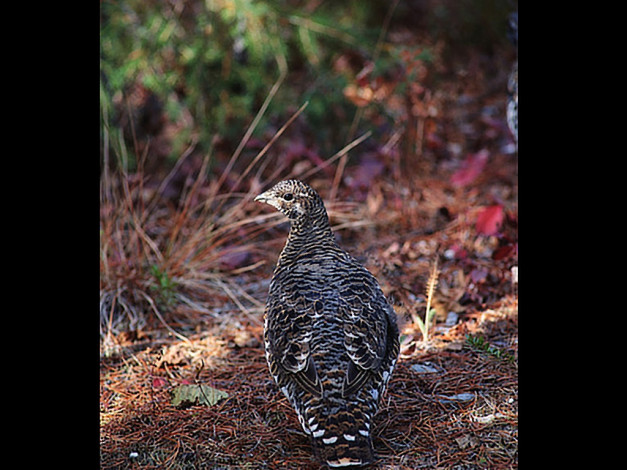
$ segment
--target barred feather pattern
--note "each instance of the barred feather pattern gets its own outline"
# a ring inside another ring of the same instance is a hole
[[[322,462],[331,467],[344,467],[368,464],[375,460],[371,430],[372,421],[398,358],[399,350],[399,336],[395,313],[386,300],[375,277],[336,244],[322,200],[312,188],[297,180],[286,180],[258,196],[256,200],[270,204],[289,217],[292,224],[287,241],[277,263],[270,286],[265,312],[264,341],[267,361],[272,376],[295,410],[304,431],[311,437],[314,454]]]

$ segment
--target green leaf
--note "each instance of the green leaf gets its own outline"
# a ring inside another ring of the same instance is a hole
[[[221,400],[229,397],[228,393],[211,387],[206,385],[193,385],[185,384],[177,387],[172,391],[172,404],[177,407],[181,408],[185,408],[196,404],[209,406],[213,406]]]
[[[427,321],[427,323],[430,323],[433,318],[434,317],[436,313],[436,309],[435,308],[431,308],[428,314]]]

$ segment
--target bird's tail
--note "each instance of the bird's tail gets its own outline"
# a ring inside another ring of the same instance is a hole
[[[353,440],[351,435],[346,434],[341,436],[332,436],[330,435],[326,438],[313,438],[313,448],[315,456],[322,462],[327,464],[330,468],[352,467],[364,465],[372,463],[375,459],[371,438],[362,436],[357,437]]]
[[[341,412],[337,415],[327,416],[312,433],[312,445],[315,455],[319,460],[332,468],[358,466],[372,463],[375,458],[370,430],[369,420],[360,419],[354,420],[356,416],[352,413]]]

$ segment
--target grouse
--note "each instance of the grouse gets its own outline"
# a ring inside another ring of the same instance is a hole
[[[310,436],[315,457],[330,467],[365,465],[374,461],[371,424],[398,358],[399,350],[399,334],[395,312],[386,300],[375,277],[336,243],[322,199],[314,189],[299,180],[284,180],[254,199],[274,207],[289,218],[291,225],[287,241],[279,257],[270,285],[264,319],[264,338],[266,358],[272,376],[295,410],[304,432]]]

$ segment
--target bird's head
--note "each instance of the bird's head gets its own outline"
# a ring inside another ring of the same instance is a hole
[[[315,190],[306,184],[298,180],[285,180],[278,183],[270,189],[257,196],[254,200],[266,203],[274,207],[285,215],[291,220],[301,220],[319,215],[322,210],[326,219],[326,212],[322,200]]]

